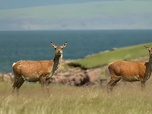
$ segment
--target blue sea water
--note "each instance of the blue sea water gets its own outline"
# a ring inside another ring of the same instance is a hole
[[[0,31],[0,54],[1,52],[0,59],[0,72],[12,72],[12,68],[11,67],[13,62],[20,60],[44,60],[53,59],[54,55],[54,49],[51,47],[50,42],[52,42],[56,44],[57,45],[61,45],[65,42],[68,42],[67,46],[64,50],[63,60],[64,59],[79,59],[91,54],[96,53],[114,48],[117,48],[127,46],[135,45],[139,44],[152,42],[152,30],[68,30],[66,31]]]

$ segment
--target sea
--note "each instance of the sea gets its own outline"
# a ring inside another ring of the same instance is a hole
[[[85,57],[86,56],[108,50],[110,50],[113,48],[117,48],[135,45],[146,43],[151,43],[152,41],[152,30],[53,30],[47,31],[0,31],[0,72],[12,72],[12,64],[17,61],[20,60],[50,60],[54,58],[54,49],[51,47],[50,42],[52,42],[57,45],[61,45],[66,42],[67,42],[67,47],[64,48],[63,53],[63,59],[67,60],[76,59],[81,59]]]

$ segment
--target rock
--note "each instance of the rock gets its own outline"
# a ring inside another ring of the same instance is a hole
[[[12,83],[14,79],[14,75],[11,73],[1,73],[0,75],[0,79],[5,82],[11,82]]]
[[[81,86],[87,84],[89,82],[89,78],[84,70],[81,70],[81,69],[77,67],[78,68],[73,68],[62,70],[57,71],[54,76],[50,79],[50,83],[62,84],[74,86]]]

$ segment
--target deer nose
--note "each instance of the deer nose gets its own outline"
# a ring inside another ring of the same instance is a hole
[[[57,50],[56,53],[58,54],[62,54],[62,51],[61,50]]]

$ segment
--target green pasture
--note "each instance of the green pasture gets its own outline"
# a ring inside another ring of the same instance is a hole
[[[143,44],[134,46],[119,48],[116,50],[111,51],[107,51],[92,55],[79,60],[76,60],[70,63],[70,64],[75,65],[77,65],[83,68],[89,69],[90,68],[100,67],[106,65],[111,62],[115,61],[116,60],[131,60],[138,59],[144,57],[148,57],[148,55],[149,55],[147,50],[145,49],[144,45],[147,46],[148,46],[152,47],[152,43],[147,43],[149,44]]]

